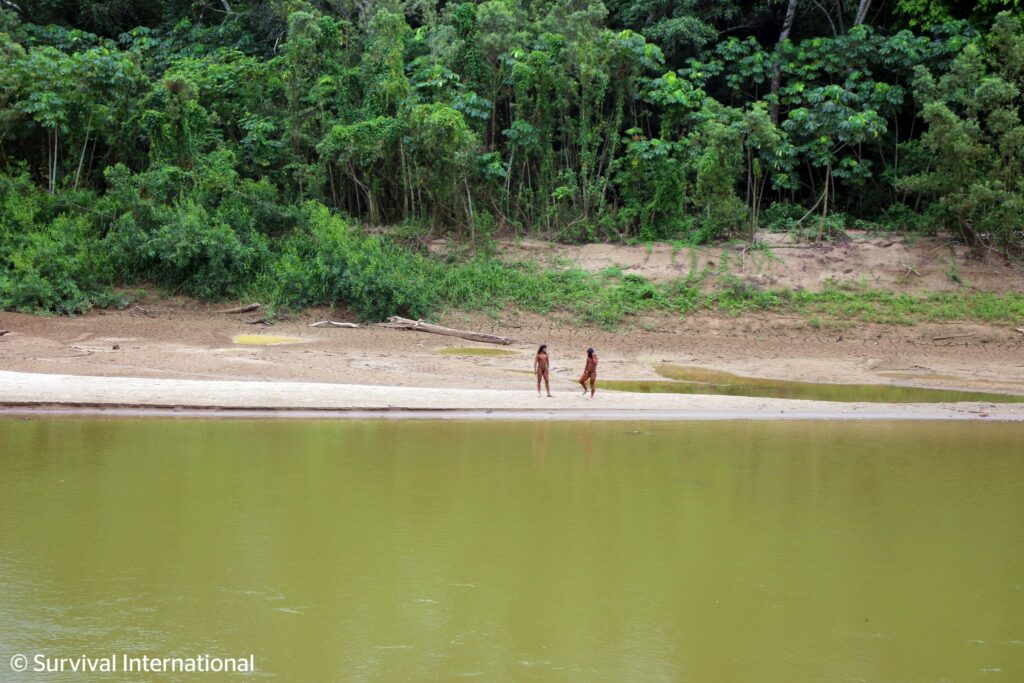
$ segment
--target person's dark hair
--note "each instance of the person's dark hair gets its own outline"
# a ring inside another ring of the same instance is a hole
[[[546,351],[547,345],[545,344],[541,344],[537,352],[537,354],[539,354]]]
[[[593,356],[594,352],[594,350],[593,348],[588,348],[587,351],[588,358],[589,357]]]

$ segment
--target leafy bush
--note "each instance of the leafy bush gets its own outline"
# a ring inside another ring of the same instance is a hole
[[[937,75],[922,65],[915,69],[915,94],[922,103],[921,115],[928,127],[922,137],[910,146],[919,149],[918,171],[899,180],[899,187],[929,197],[926,213],[930,219],[959,235],[970,244],[995,244],[1009,251],[1024,252],[1024,241],[1020,237],[1020,217],[1024,211],[1024,166],[1021,143],[1024,138],[1024,126],[1020,119],[1020,95],[1024,86],[1024,71],[1019,67],[1024,55],[1024,24],[1019,16],[1004,11],[997,16],[986,45],[972,42],[956,57],[948,73]]]
[[[380,237],[363,235],[322,205],[311,203],[307,205],[303,226],[284,241],[279,255],[262,283],[274,307],[293,308],[314,305],[344,303],[365,320],[378,320],[394,314],[417,318],[428,315],[437,305],[436,283],[431,280],[431,266],[423,256]]]
[[[157,227],[151,231],[141,227],[130,214],[125,214],[117,221],[104,240],[104,245],[120,277],[136,281],[148,281],[182,293],[206,299],[236,297],[246,293],[258,272],[267,261],[269,249],[265,238],[252,231],[241,235],[192,200],[185,200],[170,207],[160,207],[155,214]]]
[[[763,229],[772,232],[787,232],[793,229],[797,221],[807,213],[806,209],[794,204],[783,202],[777,202],[770,205],[761,215],[760,224]]]
[[[105,305],[114,301],[107,283],[107,269],[103,251],[99,249],[96,229],[88,218],[70,213],[58,213],[59,207],[53,196],[36,189],[27,176],[0,176],[0,308],[29,312],[40,311],[67,314],[82,312],[95,305]]]
[[[44,311],[68,314],[84,312],[93,306],[109,304],[113,299],[102,275],[104,268],[97,243],[88,221],[80,217],[61,215],[55,219],[28,232],[6,236],[0,245],[0,308],[29,312]]]

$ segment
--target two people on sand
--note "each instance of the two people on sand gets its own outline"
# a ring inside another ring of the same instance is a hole
[[[538,396],[541,396],[541,385],[542,379],[549,398],[551,396],[549,374],[550,362],[546,344],[541,344],[535,357],[534,370],[536,376]],[[587,395],[587,382],[589,381],[590,397],[594,398],[597,374],[598,357],[592,348],[588,348],[585,368],[579,382],[583,388],[583,396]]]

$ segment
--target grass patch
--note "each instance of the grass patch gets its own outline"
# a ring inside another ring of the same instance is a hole
[[[197,203],[180,202],[156,212],[142,209],[125,213],[109,229],[85,217],[60,211],[48,194],[7,191],[0,187],[7,211],[0,213],[0,309],[73,314],[97,306],[124,306],[128,300],[115,288],[141,282],[208,301],[229,298],[266,301],[269,315],[312,306],[343,304],[367,322],[393,315],[429,319],[446,310],[481,311],[496,315],[508,308],[545,314],[555,311],[568,314],[579,322],[613,329],[631,317],[656,312],[685,315],[706,309],[732,315],[758,311],[797,312],[823,327],[836,320],[907,324],[923,321],[978,320],[995,323],[1018,323],[1024,319],[1024,294],[940,293],[914,296],[868,289],[866,281],[850,290],[833,285],[820,292],[761,289],[729,273],[730,254],[724,250],[716,261],[700,267],[696,251],[690,250],[688,274],[670,282],[656,283],[612,265],[595,275],[562,258],[551,264],[501,262],[489,252],[439,257],[386,236],[371,234],[312,201],[281,218],[288,226],[274,237],[252,229],[253,221],[229,212],[218,218]]]
[[[509,306],[540,313],[567,312],[580,322],[613,329],[629,318],[656,311],[684,315],[707,310],[735,316],[758,311],[799,314],[807,317],[811,326],[833,328],[837,321],[908,325],[926,321],[978,320],[993,323],[1017,324],[1024,320],[1024,294],[960,293],[955,292],[915,295],[860,288],[850,290],[831,287],[819,292],[762,289],[728,275],[716,278],[719,289],[704,292],[700,281],[690,277],[657,284],[637,275],[605,271],[595,274],[574,267],[543,269],[533,264],[508,264],[492,259],[480,259],[447,265],[436,275],[438,303],[442,308],[498,312]]]
[[[490,276],[504,284],[491,283],[491,304],[513,303],[523,308],[540,312],[565,309],[582,321],[612,328],[628,317],[654,311],[662,311],[684,315],[708,309],[733,316],[761,310],[804,315],[817,327],[833,327],[836,321],[861,321],[871,323],[907,325],[923,322],[977,321],[1017,324],[1024,320],[1024,294],[965,293],[951,292],[916,295],[867,289],[853,291],[830,288],[817,292],[761,289],[735,279],[724,279],[720,290],[703,292],[699,284],[687,279],[655,284],[633,274],[615,278],[599,277],[576,269],[560,271],[539,271],[496,265]],[[482,303],[478,293],[474,299],[461,298],[449,302],[460,308]],[[508,277],[508,268],[519,275]],[[461,272],[455,279],[466,276]]]

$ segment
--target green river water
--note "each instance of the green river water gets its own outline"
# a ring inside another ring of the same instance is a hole
[[[1024,425],[968,422],[551,422],[2,418],[0,430],[0,681],[100,681],[83,674],[14,674],[8,664],[12,655],[254,656],[258,677],[287,681],[520,680],[524,681],[865,682],[1024,681]],[[147,677],[116,675],[104,680],[225,680],[225,676],[165,674]]]

